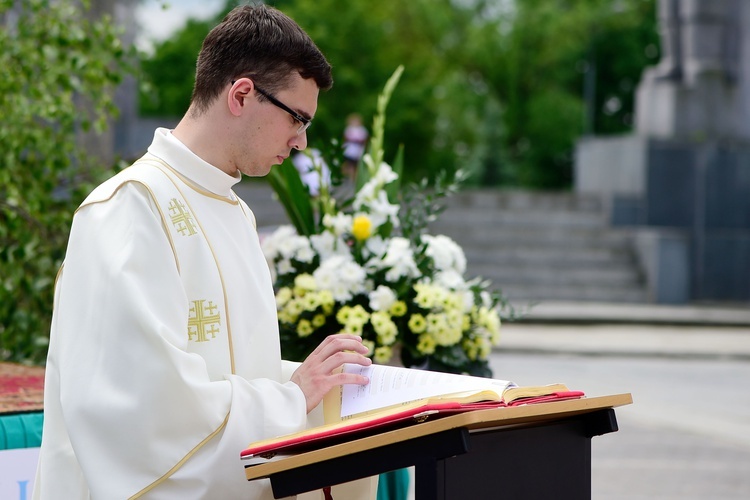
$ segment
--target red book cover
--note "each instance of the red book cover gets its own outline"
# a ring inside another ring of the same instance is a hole
[[[557,401],[584,398],[584,393],[580,391],[557,391],[548,394],[516,399],[508,405],[502,401],[479,401],[467,403],[452,401],[429,402],[424,404],[406,406],[401,410],[391,408],[381,414],[370,414],[310,429],[283,437],[256,442],[241,452],[241,457],[246,459],[259,457],[263,459],[270,459],[278,455],[286,455],[299,453],[337,444],[381,433],[391,429],[418,424],[426,420],[438,418],[464,412]]]

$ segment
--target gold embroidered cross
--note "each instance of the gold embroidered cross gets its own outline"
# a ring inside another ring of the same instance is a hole
[[[218,308],[213,302],[204,300],[194,300],[190,308],[188,322],[188,335],[191,340],[195,337],[196,342],[205,342],[215,337],[220,331],[221,318],[218,312]]]
[[[171,220],[178,232],[184,236],[189,236],[197,234],[196,226],[192,216],[189,211],[179,199],[172,198],[168,207]]]

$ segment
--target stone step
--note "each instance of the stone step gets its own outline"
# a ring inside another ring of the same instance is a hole
[[[586,286],[570,286],[530,285],[507,285],[498,288],[506,299],[517,305],[530,304],[548,301],[567,301],[576,302],[580,301],[610,303],[648,303],[652,301],[643,287],[622,287],[618,288]]]
[[[539,248],[552,247],[563,250],[569,250],[589,248],[594,249],[630,249],[632,240],[631,232],[622,231],[590,230],[568,230],[560,228],[554,228],[546,230],[523,228],[505,228],[497,227],[490,229],[482,228],[469,225],[461,227],[446,227],[435,225],[430,228],[430,234],[443,234],[450,237],[463,246],[470,246],[486,251],[491,251],[495,248]]]
[[[536,209],[525,211],[511,211],[495,210],[477,207],[469,208],[464,207],[460,209],[450,207],[440,214],[438,220],[440,225],[447,226],[465,226],[469,224],[475,227],[501,227],[514,228],[518,227],[529,228],[551,228],[555,227],[564,228],[605,228],[605,221],[601,213],[586,212],[544,211]]]
[[[600,197],[558,192],[539,192],[520,190],[473,189],[468,191],[459,192],[445,200],[445,205],[454,211],[463,207],[486,209],[494,209],[520,211],[568,211],[601,213],[602,207]]]
[[[472,263],[467,266],[467,274],[481,276],[494,282],[501,286],[508,284],[528,284],[581,285],[586,284],[616,286],[638,286],[641,282],[641,274],[629,266],[614,266],[594,268],[571,268],[563,266],[525,264],[526,265],[500,266],[493,264],[484,264]]]
[[[556,266],[560,265],[580,267],[585,265],[590,267],[615,265],[632,266],[635,261],[631,252],[626,249],[608,249],[586,248],[574,249],[539,247],[526,247],[522,246],[504,247],[499,246],[489,250],[484,250],[474,245],[463,247],[467,262],[479,264],[490,263],[506,266],[526,263],[536,265],[541,265],[545,263],[550,263]]]

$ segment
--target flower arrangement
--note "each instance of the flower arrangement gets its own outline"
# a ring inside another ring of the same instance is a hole
[[[357,187],[352,199],[342,202],[336,200],[329,185],[321,181],[320,194],[315,200],[306,193],[294,167],[275,170],[270,180],[294,225],[281,226],[263,239],[263,250],[274,275],[282,350],[286,359],[303,360],[327,335],[343,332],[361,335],[375,362],[422,366],[435,370],[484,376],[491,376],[487,360],[493,346],[498,344],[501,324],[500,310],[508,304],[480,278],[465,280],[466,259],[460,246],[448,236],[426,234],[427,225],[441,209],[435,201],[455,190],[457,179],[447,185],[439,180],[429,196],[425,185],[413,187],[406,195],[400,191],[400,154],[392,167],[383,161],[382,144],[386,105],[402,71],[401,66],[389,80],[379,100],[371,141],[357,171]]]

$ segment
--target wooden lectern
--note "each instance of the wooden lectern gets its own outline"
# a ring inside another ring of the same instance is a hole
[[[281,498],[410,466],[415,466],[415,492],[417,500],[507,498],[512,499],[591,499],[591,437],[618,431],[614,408],[632,403],[631,394],[605,396],[505,408],[472,411],[425,422],[260,464],[245,466],[247,480],[270,478],[275,498]]]

